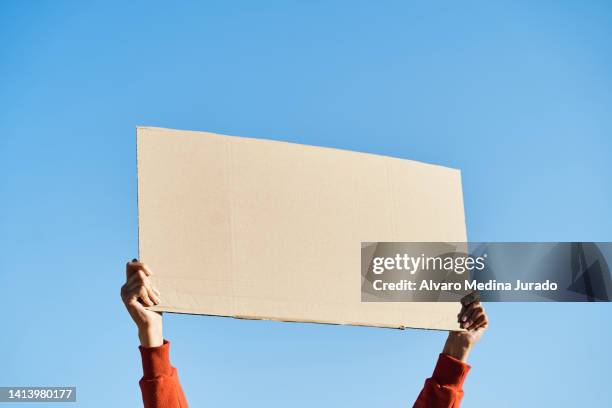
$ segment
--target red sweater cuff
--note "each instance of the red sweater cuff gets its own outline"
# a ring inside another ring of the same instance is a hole
[[[143,369],[143,378],[150,379],[165,375],[171,375],[172,369],[170,362],[169,353],[170,343],[166,340],[164,340],[163,345],[158,347],[146,348],[142,346],[138,346],[141,353]]]
[[[461,389],[467,375],[471,367],[467,364],[453,357],[446,354],[440,354],[439,358],[432,377],[436,382],[443,386],[447,386],[459,389]]]

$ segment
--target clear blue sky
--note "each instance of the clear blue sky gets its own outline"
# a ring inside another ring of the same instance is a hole
[[[3,1],[0,5],[0,299],[3,327],[0,331],[0,385],[77,385],[79,402],[68,407],[137,407],[140,397],[137,382],[141,374],[135,330],[118,297],[126,260],[137,254],[135,126],[143,125],[202,130],[342,148],[414,159],[462,169],[468,230],[471,241],[553,240],[612,241],[610,159],[612,152],[612,6],[606,1],[480,2],[243,1],[119,2]],[[192,407],[408,407],[429,375],[444,341],[445,333],[232,320],[221,318],[165,315],[166,336],[173,342],[173,356]],[[612,337],[611,304],[531,304],[489,304],[492,327],[470,358],[474,368],[465,386],[465,407],[599,406],[612,397],[609,385]]]

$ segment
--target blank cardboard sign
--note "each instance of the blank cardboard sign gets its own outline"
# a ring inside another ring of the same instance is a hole
[[[140,257],[154,272],[153,282],[161,292],[162,303],[152,309],[159,311],[286,321],[327,323],[399,328],[458,329],[456,318],[461,305],[453,303],[361,303],[361,241],[432,241],[461,242],[466,240],[460,172],[455,169],[377,155],[273,141],[220,135],[211,133],[140,127],[137,131],[139,238]]]

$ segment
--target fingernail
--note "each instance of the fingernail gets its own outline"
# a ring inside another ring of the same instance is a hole
[[[462,318],[462,322],[463,320],[464,322],[468,319],[467,318],[466,316],[462,316],[461,320]]]

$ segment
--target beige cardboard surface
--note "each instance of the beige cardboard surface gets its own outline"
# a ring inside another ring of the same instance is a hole
[[[161,292],[162,303],[153,309],[161,311],[262,319],[403,328],[458,329],[456,319],[460,306],[454,303],[361,303],[360,250],[362,241],[466,241],[466,236],[460,174],[458,170],[407,160],[348,151],[257,139],[219,135],[211,133],[140,127],[137,131],[139,236],[140,257],[154,272],[153,282]]]

